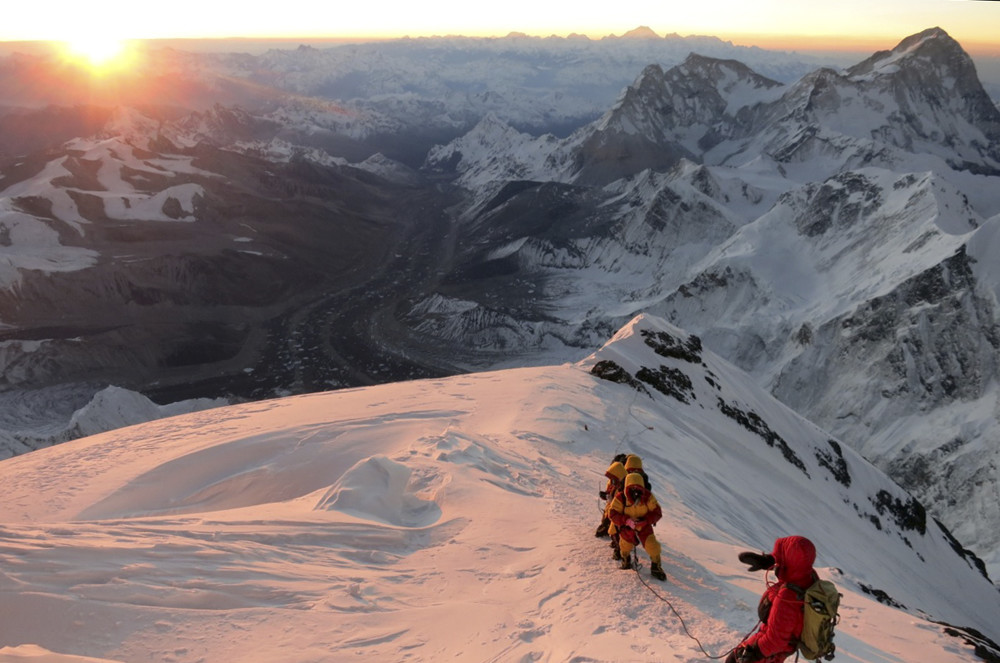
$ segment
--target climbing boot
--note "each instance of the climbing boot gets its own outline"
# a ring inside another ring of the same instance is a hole
[[[632,568],[631,560],[631,556],[623,556],[621,561],[620,569],[627,570]]]
[[[665,581],[666,577],[665,573],[662,569],[660,562],[651,562],[650,572],[653,577],[661,581]]]
[[[609,534],[610,519],[604,517],[595,532],[595,537],[602,538],[608,536]]]
[[[621,560],[622,558],[619,547],[617,546],[613,546],[612,555],[614,560]]]

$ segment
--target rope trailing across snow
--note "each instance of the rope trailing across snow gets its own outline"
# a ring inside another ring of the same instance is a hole
[[[706,658],[714,660],[720,660],[726,657],[736,649],[735,647],[719,655],[713,655],[706,651],[700,640],[690,632],[683,618],[668,599],[655,590],[656,589],[647,582],[639,571],[639,565],[637,549],[633,549],[631,554],[632,558],[632,568],[636,571],[636,576],[639,580],[653,595],[666,604],[679,621],[685,634],[696,643],[701,652]],[[738,642],[743,642],[756,629],[760,622],[759,622]]]
[[[669,600],[663,596],[643,578],[639,570],[639,565],[637,549],[633,549],[631,553],[632,559],[632,567],[636,572],[636,576],[639,580],[653,595],[666,604],[679,621],[685,634],[696,643],[703,655],[709,659],[720,660],[726,657],[735,650],[735,647],[717,656],[707,652],[699,639],[691,633],[682,617]],[[640,392],[636,392],[628,406],[628,414],[640,424],[644,430],[653,430],[653,428],[638,418],[633,411],[634,403]],[[619,454],[629,436],[627,421],[623,433],[619,439],[615,449],[615,454]],[[739,642],[743,641],[757,628],[756,624]],[[602,514],[604,510],[598,501],[599,510]]]

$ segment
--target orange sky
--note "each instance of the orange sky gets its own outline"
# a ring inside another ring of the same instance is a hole
[[[500,36],[515,31],[541,36],[581,33],[593,37],[620,34],[644,24],[661,35],[670,33],[715,35],[739,43],[802,50],[874,50],[891,47],[904,37],[929,27],[940,26],[971,51],[1000,53],[1000,2],[965,0],[835,0],[821,3],[807,0],[630,0],[623,2],[504,0],[500,2],[474,2],[446,0],[317,3],[313,0],[281,0],[264,4],[215,0],[173,0],[157,5],[155,20],[138,0],[45,1],[5,3],[0,30],[0,41],[88,39],[92,41],[154,38],[293,37],[388,37],[463,34],[473,36]]]

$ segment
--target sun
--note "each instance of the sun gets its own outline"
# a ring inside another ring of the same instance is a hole
[[[66,54],[73,59],[83,62],[95,70],[103,70],[120,63],[127,51],[127,44],[126,40],[100,35],[87,35],[65,40],[63,44]]]

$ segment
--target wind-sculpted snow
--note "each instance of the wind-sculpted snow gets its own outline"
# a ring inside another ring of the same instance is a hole
[[[351,515],[372,519],[403,527],[414,527],[429,526],[438,520],[442,511],[433,500],[420,499],[407,490],[411,477],[411,471],[406,466],[387,458],[373,457],[363,461],[346,472],[338,482],[318,503],[317,508],[338,510]]]
[[[663,601],[684,617],[685,627],[712,654],[724,653],[754,624],[763,577],[745,572],[735,555],[742,550],[769,549],[773,538],[797,532],[818,545],[817,569],[844,593],[837,656],[862,661],[928,658],[940,663],[969,662],[977,645],[995,657],[1000,596],[946,531],[923,520],[920,505],[857,455],[764,394],[753,380],[665,321],[643,315],[582,363],[405,382],[230,406],[108,432],[2,461],[0,486],[6,502],[0,527],[0,639],[4,661],[43,654],[53,661],[214,660],[441,660],[616,660],[623,654],[681,663],[702,655]],[[615,452],[639,452],[665,514],[656,527],[668,580],[649,589],[611,559],[605,540],[593,538],[604,471]],[[610,361],[632,374],[644,365],[667,366],[689,375],[696,398],[686,404],[651,389],[646,393],[593,376],[591,368]],[[810,477],[713,404],[716,396],[755,416],[799,454]],[[807,452],[838,449],[835,474]]]

